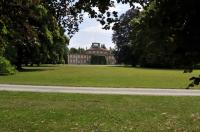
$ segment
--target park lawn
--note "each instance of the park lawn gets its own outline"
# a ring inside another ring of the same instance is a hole
[[[186,88],[189,83],[189,77],[196,76],[200,74],[200,70],[197,70],[191,73],[183,73],[183,70],[168,70],[152,69],[134,68],[130,67],[110,66],[102,66],[80,65],[46,65],[48,66],[36,67],[25,67],[24,72],[18,72],[14,75],[8,76],[0,76],[0,84],[20,84],[43,85],[47,85],[70,86],[83,86],[106,87],[131,87],[164,88]]]
[[[76,94],[46,93],[0,92],[0,131],[4,132],[11,131],[52,131],[70,131],[74,132],[103,131],[134,131],[138,132],[153,131],[151,132],[162,131],[200,131],[200,97],[188,97],[142,96],[132,96],[110,95],[92,95]]]

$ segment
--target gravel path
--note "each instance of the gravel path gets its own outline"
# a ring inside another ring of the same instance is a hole
[[[200,96],[200,90],[194,90],[188,89],[190,90],[184,89],[162,89],[144,88],[106,88],[88,87],[71,87],[53,86],[41,86],[23,85],[16,85],[0,84],[0,91],[12,91],[31,92],[37,92],[56,93],[71,93],[90,94],[107,94],[126,95],[144,95],[163,96]]]

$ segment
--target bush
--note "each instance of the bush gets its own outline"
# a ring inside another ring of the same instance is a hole
[[[91,64],[105,65],[106,65],[106,60],[105,56],[98,56],[92,55],[91,58]]]
[[[0,75],[7,75],[14,74],[16,71],[15,67],[11,65],[9,61],[3,57],[0,57]]]

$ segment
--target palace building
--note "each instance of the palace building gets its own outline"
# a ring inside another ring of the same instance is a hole
[[[68,64],[101,64],[114,65],[116,62],[114,55],[112,54],[110,50],[107,50],[104,44],[96,43],[92,43],[91,48],[87,50],[83,53],[77,54],[68,54]],[[105,63],[100,63],[103,61]]]

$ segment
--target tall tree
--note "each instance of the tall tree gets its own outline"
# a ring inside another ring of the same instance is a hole
[[[198,20],[195,20],[199,14],[199,9],[197,8],[198,2],[194,0],[190,1],[172,0],[151,0],[144,7],[137,17],[132,17],[132,24],[130,28],[128,21],[127,24],[117,26],[118,31],[120,36],[130,36],[123,39],[118,39],[119,42],[125,40],[128,42],[121,42],[125,44],[124,45],[128,44],[125,51],[121,50],[123,54],[122,57],[124,62],[129,62],[129,64],[133,63],[125,60],[127,58],[132,58],[136,64],[139,64],[143,66],[154,67],[190,67],[198,63],[199,63],[199,57],[197,57],[199,53],[199,48],[198,43],[199,39],[199,31],[197,27],[199,27]],[[127,33],[126,30],[127,28],[128,30]],[[119,30],[122,28],[123,30]],[[126,31],[126,35],[124,35]],[[187,44],[192,43],[189,45]]]
[[[134,65],[135,61],[134,56],[132,56],[132,47],[130,41],[130,35],[132,31],[133,33],[133,28],[131,24],[131,20],[138,15],[139,11],[138,7],[137,9],[133,8],[129,10],[126,13],[121,15],[119,19],[119,22],[116,23],[113,28],[114,32],[112,38],[112,39],[116,46],[116,50],[115,55],[117,59],[118,63],[130,64]]]
[[[7,27],[8,31],[7,37],[8,43],[6,47],[5,55],[12,63],[16,65],[20,71],[22,64],[34,63],[40,64],[38,63],[44,63],[48,60],[52,60],[56,63],[59,63],[63,61],[64,48],[68,42],[67,38],[64,34],[63,28],[59,25],[55,17],[51,13],[43,4],[40,0],[29,1],[25,0],[13,0],[9,1],[1,1],[1,18],[4,22]]]
[[[130,42],[131,40],[132,46],[132,52],[134,56],[137,56],[137,63],[142,66],[147,67],[156,67],[171,68],[177,66],[177,64],[175,64],[175,61],[176,57],[172,56],[175,54],[173,54],[175,46],[173,46],[172,41],[169,35],[170,31],[168,26],[167,24],[169,23],[164,23],[165,16],[164,18],[159,12],[159,8],[156,4],[156,1],[151,1],[148,6],[145,7],[143,11],[142,10],[138,17],[133,19],[132,21],[132,25],[134,32],[131,33]]]

